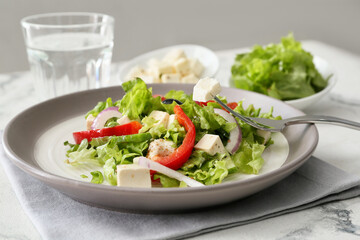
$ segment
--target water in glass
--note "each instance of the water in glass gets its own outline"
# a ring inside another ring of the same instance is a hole
[[[34,76],[36,91],[41,91],[37,94],[45,99],[81,90],[93,88],[98,88],[104,83],[108,82],[110,77],[110,72],[113,43],[100,34],[92,33],[60,33],[36,37],[28,44],[27,49],[31,70]]]

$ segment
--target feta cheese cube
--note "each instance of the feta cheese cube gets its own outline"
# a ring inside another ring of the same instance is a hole
[[[171,114],[169,117],[167,127],[167,129],[169,129],[171,124],[175,121],[176,117],[176,115],[175,114]]]
[[[161,77],[161,82],[166,83],[179,83],[181,80],[181,75],[178,73],[173,73],[171,74],[163,74]]]
[[[126,187],[134,187],[147,188],[151,188],[151,183],[150,170],[146,168],[141,167],[135,164],[129,164],[125,165],[117,165],[117,186]]]
[[[204,67],[198,59],[194,58],[193,58],[189,60],[190,64],[190,68],[192,73],[193,73],[198,77],[200,77],[204,70]]]
[[[155,161],[157,157],[165,157],[171,154],[175,151],[174,144],[174,142],[163,139],[156,139],[149,144],[149,150],[148,148],[147,158],[148,158]]]
[[[160,111],[154,110],[156,111],[152,111],[149,116],[150,117],[151,117],[158,121],[157,122],[155,125],[158,125],[163,124],[165,128],[166,126],[167,128],[169,118],[169,114],[166,112]]]
[[[160,79],[159,78],[155,78],[155,77],[151,75],[146,75],[144,74],[137,77],[141,78],[145,83],[160,83]]]
[[[206,102],[210,100],[215,96],[221,92],[221,88],[220,84],[216,79],[210,78],[206,77],[208,78],[204,78],[200,79],[194,87],[193,92],[193,100],[195,101]]]
[[[181,77],[181,82],[184,83],[197,83],[199,79],[199,78],[195,76],[196,75],[192,73],[188,75],[187,75],[182,78]]]
[[[184,76],[185,75],[189,74],[190,72],[190,63],[188,59],[184,58],[182,58],[178,59],[174,64],[174,67],[176,72],[179,73]]]
[[[185,52],[181,49],[174,49],[172,50],[166,54],[164,58],[163,59],[164,62],[167,62],[171,64],[178,60],[178,59],[182,58],[186,58],[186,56]]]
[[[163,74],[169,74],[173,73],[173,69],[172,65],[166,63],[162,63],[154,66],[151,66],[148,71],[150,75],[154,76],[156,78],[161,78],[159,77]]]
[[[123,116],[117,120],[117,123],[120,125],[126,124],[131,122],[131,120],[127,117],[129,116]]]
[[[150,67],[158,66],[160,63],[160,61],[159,60],[155,58],[151,58],[151,59],[147,61],[147,66]]]
[[[201,150],[207,152],[208,154],[213,156],[214,155],[217,153],[225,153],[226,151],[222,142],[219,136],[217,135],[209,134],[205,134],[200,140],[194,147],[197,150]]]

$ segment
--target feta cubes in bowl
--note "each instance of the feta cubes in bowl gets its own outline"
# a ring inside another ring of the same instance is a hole
[[[143,79],[147,83],[196,83],[201,78],[214,76],[218,70],[219,66],[219,60],[215,53],[211,50],[202,46],[196,45],[177,45],[152,51],[137,57],[131,60],[121,67],[118,78],[123,82],[139,77]]]

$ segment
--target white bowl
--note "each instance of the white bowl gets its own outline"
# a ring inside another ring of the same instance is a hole
[[[315,65],[315,66],[320,73],[324,78],[326,78],[331,75],[327,85],[324,89],[317,93],[313,95],[306,97],[294,100],[292,100],[284,101],[288,104],[298,109],[302,110],[316,103],[323,97],[332,89],[336,82],[336,76],[334,70],[327,61],[315,55],[313,60]]]
[[[125,64],[121,67],[118,74],[118,77],[122,83],[125,78],[132,68],[138,66],[146,69],[148,61],[153,58],[161,60],[166,54],[173,49],[181,49],[184,51],[188,58],[197,58],[201,62],[204,67],[204,70],[200,78],[207,77],[213,77],[217,72],[219,68],[219,60],[217,56],[213,51],[209,49],[199,45],[194,45],[187,44],[183,45],[176,45],[168,47],[155,50],[141,55],[136,57]]]

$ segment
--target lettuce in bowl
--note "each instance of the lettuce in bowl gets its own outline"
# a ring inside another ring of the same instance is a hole
[[[301,43],[295,40],[292,32],[287,36],[282,38],[280,44],[270,44],[264,47],[259,45],[255,45],[250,52],[237,55],[234,63],[231,69],[231,86],[264,94],[285,101],[299,99],[311,96],[321,91],[328,86],[328,80],[332,75],[324,77],[317,69],[315,65],[313,56],[302,48]]]

